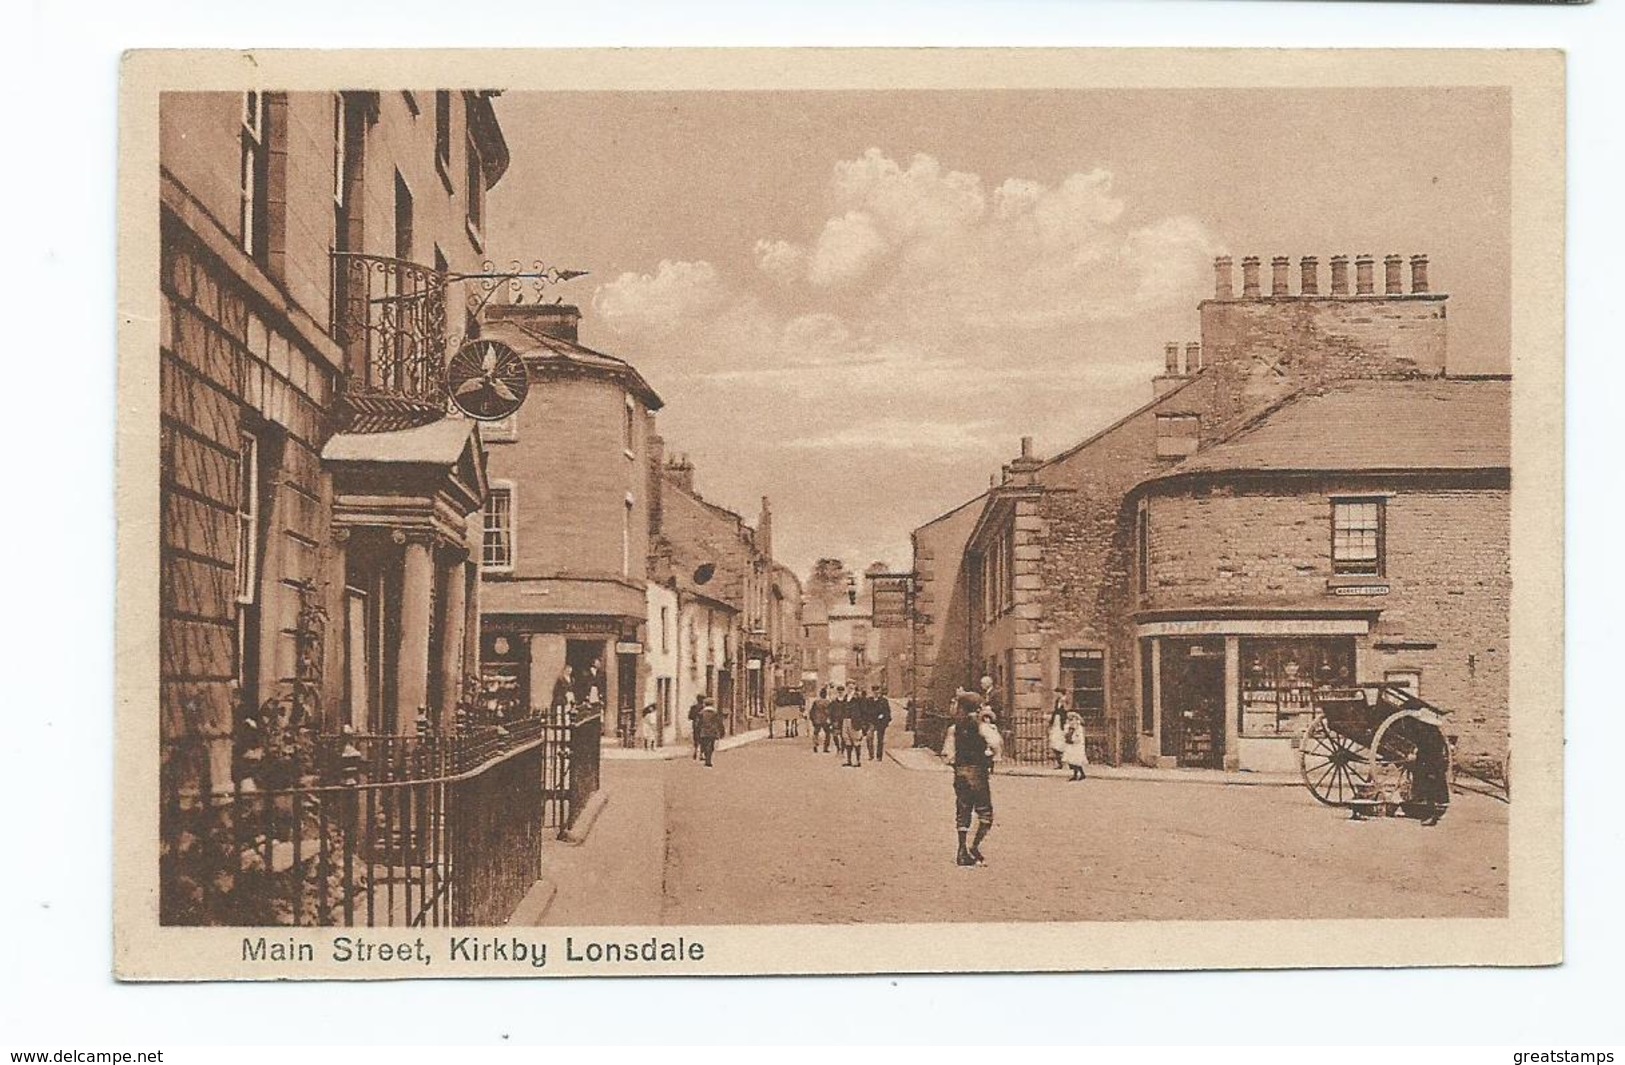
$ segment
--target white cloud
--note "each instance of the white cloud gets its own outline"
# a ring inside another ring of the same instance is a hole
[[[789,282],[797,278],[805,268],[806,251],[801,246],[788,241],[760,239],[756,242],[754,250],[757,266],[766,274],[781,282]]]
[[[827,286],[855,280],[867,272],[887,250],[888,244],[877,230],[873,219],[863,212],[849,212],[842,217],[828,219],[818,238],[808,264],[808,278],[814,285]]]
[[[729,292],[714,265],[705,261],[675,261],[662,259],[653,273],[624,272],[614,280],[599,287],[593,298],[593,310],[609,324],[623,332],[666,332],[713,312],[729,298]]]

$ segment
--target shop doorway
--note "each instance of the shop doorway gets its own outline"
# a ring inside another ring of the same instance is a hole
[[[1224,645],[1222,639],[1165,639],[1162,645],[1161,678],[1162,756],[1174,758],[1179,767],[1222,768],[1224,756],[1224,706],[1225,702]]]
[[[618,726],[623,746],[630,747],[638,746],[639,716],[637,702],[637,677],[638,655],[617,654],[617,689],[616,693]]]

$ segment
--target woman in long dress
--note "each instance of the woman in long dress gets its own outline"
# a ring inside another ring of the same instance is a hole
[[[1076,712],[1067,713],[1065,721],[1065,743],[1062,753],[1063,760],[1072,771],[1071,781],[1079,781],[1085,779],[1088,762],[1086,746],[1085,727],[1081,715]]]
[[[1047,741],[1055,760],[1055,766],[1058,770],[1064,767],[1063,751],[1066,745],[1065,736],[1065,724],[1067,712],[1066,698],[1064,690],[1058,688],[1047,731]]]

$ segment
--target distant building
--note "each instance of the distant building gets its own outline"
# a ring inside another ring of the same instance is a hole
[[[1351,287],[1348,259],[1338,256],[1324,292],[1317,259],[1300,260],[1298,292],[1292,292],[1289,259],[1275,257],[1266,295],[1257,258],[1243,259],[1242,293],[1235,295],[1230,258],[1215,261],[1215,297],[1201,303],[1201,341],[1169,346],[1149,403],[1056,457],[1037,458],[1027,440],[990,491],[914,532],[920,589],[916,635],[923,649],[916,691],[927,713],[919,741],[932,742],[955,686],[991,675],[1003,698],[1014,757],[1044,761],[1046,720],[1057,688],[1084,717],[1096,756],[1109,761],[1282,768],[1297,719],[1306,669],[1324,678],[1418,682],[1449,711],[1464,754],[1504,750],[1507,526],[1504,443],[1509,425],[1506,384],[1447,377],[1444,295],[1429,290],[1426,257],[1412,257],[1408,292],[1400,256],[1386,257],[1380,293],[1372,256],[1356,257]],[[1392,573],[1356,573],[1332,554],[1378,544]],[[1456,549],[1471,556],[1459,581],[1436,576]],[[1410,516],[1432,508],[1450,528],[1421,531]],[[1435,575],[1414,563],[1443,534],[1455,541],[1430,559]],[[1269,469],[1245,469],[1249,449],[1268,452]],[[1265,707],[1273,697],[1277,718],[1266,733]]]

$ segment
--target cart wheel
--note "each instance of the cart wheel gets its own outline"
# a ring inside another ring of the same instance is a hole
[[[1414,711],[1399,711],[1385,719],[1373,736],[1370,772],[1375,796],[1379,801],[1399,807],[1409,816],[1441,818],[1449,804],[1452,761],[1449,742],[1440,728]]]
[[[1330,729],[1325,719],[1317,716],[1307,727],[1300,739],[1298,755],[1300,772],[1306,785],[1317,801],[1330,806],[1348,806],[1355,802],[1370,785],[1367,751],[1356,742]]]

